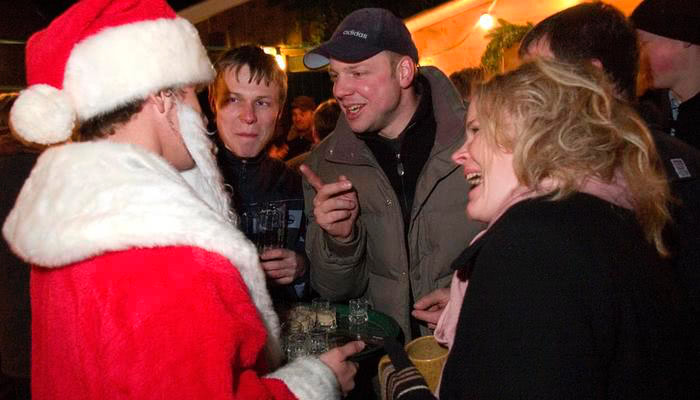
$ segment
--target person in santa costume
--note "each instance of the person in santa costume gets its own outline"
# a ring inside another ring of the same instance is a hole
[[[3,235],[16,254],[31,264],[32,340],[31,391],[34,399],[154,399],[334,399],[351,389],[357,366],[346,358],[362,349],[363,342],[353,342],[315,358],[300,358],[280,368],[279,327],[254,247],[236,228],[206,132],[194,88],[213,79],[214,71],[194,27],[174,13],[164,0],[84,0],[74,5],[42,31],[33,35],[26,46],[28,88],[21,93],[11,112],[10,122],[15,132],[28,141],[45,144],[65,143],[49,148],[40,157],[3,226]]]

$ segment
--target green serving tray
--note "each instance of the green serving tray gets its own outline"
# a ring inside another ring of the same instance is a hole
[[[386,337],[398,338],[401,331],[397,322],[391,317],[381,312],[370,309],[368,312],[368,320],[366,328],[359,332],[350,328],[348,322],[349,306],[346,304],[333,304],[336,311],[336,315],[337,329],[330,334],[330,340],[336,345],[341,345],[353,340],[361,340],[365,341],[366,345],[365,349],[352,357],[354,360],[359,361],[372,357],[384,354],[383,341]]]

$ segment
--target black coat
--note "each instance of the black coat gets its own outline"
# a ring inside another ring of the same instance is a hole
[[[459,260],[460,270],[470,281],[460,314],[454,344],[445,366],[440,393],[440,399],[668,399],[683,398],[675,391],[684,383],[681,369],[684,356],[688,356],[683,320],[686,316],[671,281],[669,268],[646,241],[631,212],[591,196],[580,193],[556,202],[541,198],[523,201],[513,206],[476,242],[463,253]]]
[[[670,206],[672,221],[667,228],[665,238],[672,254],[671,263],[675,278],[693,308],[696,318],[700,318],[700,150],[657,130],[652,130],[658,153],[663,163],[671,192],[674,200]]]
[[[700,94],[682,104],[679,108],[678,120],[673,120],[668,90],[649,90],[639,101],[638,108],[641,115],[645,118],[654,139],[657,150],[665,171],[674,201],[670,206],[673,221],[668,226],[665,233],[665,239],[672,253],[671,262],[675,278],[693,308],[696,320],[700,320],[700,143]],[[672,127],[675,131],[676,138],[670,135]]]
[[[672,133],[679,139],[700,150],[700,93],[689,99],[683,102],[679,105],[677,118],[673,118],[672,110],[669,95],[669,90],[665,89],[658,90],[648,90],[640,99],[640,112],[644,117],[653,129],[657,129],[667,134]]]
[[[282,161],[268,157],[265,151],[261,152],[257,157],[249,159],[241,159],[226,148],[217,136],[214,141],[217,146],[217,162],[223,176],[225,184],[230,185],[233,190],[232,206],[239,215],[256,207],[265,202],[285,202],[287,209],[286,248],[294,251],[306,257],[304,241],[305,237],[306,219],[304,212],[304,201],[300,174],[290,168]],[[311,267],[307,257],[307,272],[291,284],[281,287],[269,286],[273,300],[280,302],[307,300],[312,296],[309,280],[309,271]]]

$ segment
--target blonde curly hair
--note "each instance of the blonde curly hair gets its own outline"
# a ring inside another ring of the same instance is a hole
[[[662,231],[670,219],[668,204],[670,200],[669,188],[652,137],[643,120],[630,105],[614,96],[614,88],[599,69],[591,65],[562,63],[557,61],[538,59],[506,74],[500,75],[477,87],[475,105],[481,124],[481,131],[488,143],[513,153],[513,165],[516,176],[522,184],[530,188],[541,190],[543,181],[555,182],[554,188],[546,189],[554,200],[561,199],[580,189],[585,180],[596,178],[605,183],[616,183],[617,176],[623,179],[626,187],[628,199],[648,241],[663,255],[668,254],[662,238]]]

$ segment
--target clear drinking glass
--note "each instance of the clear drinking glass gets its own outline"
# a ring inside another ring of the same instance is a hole
[[[325,329],[320,327],[316,327],[309,332],[309,349],[311,354],[315,355],[319,355],[328,351],[329,349],[328,331]]]
[[[366,299],[362,298],[352,299],[349,302],[349,309],[348,320],[350,325],[355,325],[366,324],[368,321],[368,304]]]
[[[336,318],[335,308],[330,304],[330,301],[322,298],[317,298],[312,300],[312,310],[315,312],[316,326],[322,328],[326,330],[333,330],[337,327]]]
[[[287,360],[290,362],[299,357],[306,356],[310,355],[310,344],[308,339],[308,335],[304,333],[294,333],[287,336],[286,350]]]
[[[348,331],[349,335],[357,340],[362,340],[368,333],[368,323],[350,323],[348,326]]]
[[[289,337],[294,334],[303,334],[303,328],[300,322],[290,320],[285,322],[281,326],[281,344],[283,352],[286,354],[288,345]]]
[[[255,245],[260,253],[272,248],[283,248],[286,243],[287,211],[286,203],[279,201],[275,202],[265,202],[242,213],[240,217],[240,228]]]

